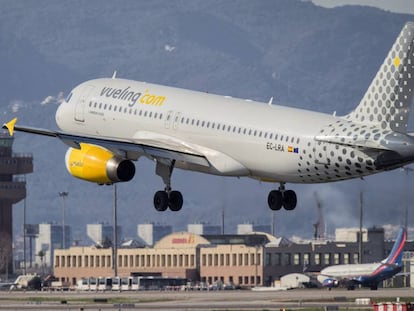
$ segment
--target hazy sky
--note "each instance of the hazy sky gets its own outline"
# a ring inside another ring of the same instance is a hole
[[[377,7],[386,10],[398,13],[414,14],[414,0],[312,0],[313,3],[321,6],[328,7],[332,7],[346,5],[363,5]]]

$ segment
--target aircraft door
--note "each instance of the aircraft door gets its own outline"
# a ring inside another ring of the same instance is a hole
[[[175,115],[173,125],[173,129],[176,130],[177,130],[180,120],[181,116],[181,114],[182,113],[178,112]]]
[[[80,92],[80,96],[76,102],[75,107],[75,113],[74,117],[75,121],[82,122],[86,121],[85,120],[84,116],[86,104],[89,95],[95,86],[89,85],[85,85],[81,91]]]
[[[165,121],[165,128],[168,129],[170,128],[173,115],[173,111],[168,111]]]

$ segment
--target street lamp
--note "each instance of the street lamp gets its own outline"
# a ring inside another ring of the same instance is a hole
[[[68,192],[64,192],[59,192],[59,196],[61,197],[63,201],[62,212],[62,248],[64,249],[66,248],[65,231],[65,209],[66,205],[65,200],[66,202],[66,197],[68,196]]]
[[[118,253],[117,246],[118,237],[117,226],[117,187],[116,183],[113,184],[114,188],[114,200],[113,211],[114,221],[113,219],[114,224],[113,249],[113,258],[114,276],[117,277],[118,275],[118,266],[117,257]]]

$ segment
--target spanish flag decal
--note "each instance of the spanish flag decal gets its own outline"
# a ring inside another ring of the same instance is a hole
[[[299,153],[299,148],[291,146],[288,146],[287,151],[291,153]]]

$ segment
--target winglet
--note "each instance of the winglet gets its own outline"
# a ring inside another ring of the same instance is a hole
[[[17,121],[17,118],[15,118],[13,119],[7,123],[6,122],[3,126],[3,129],[7,129],[9,132],[10,136],[13,136],[14,132],[14,128]]]

